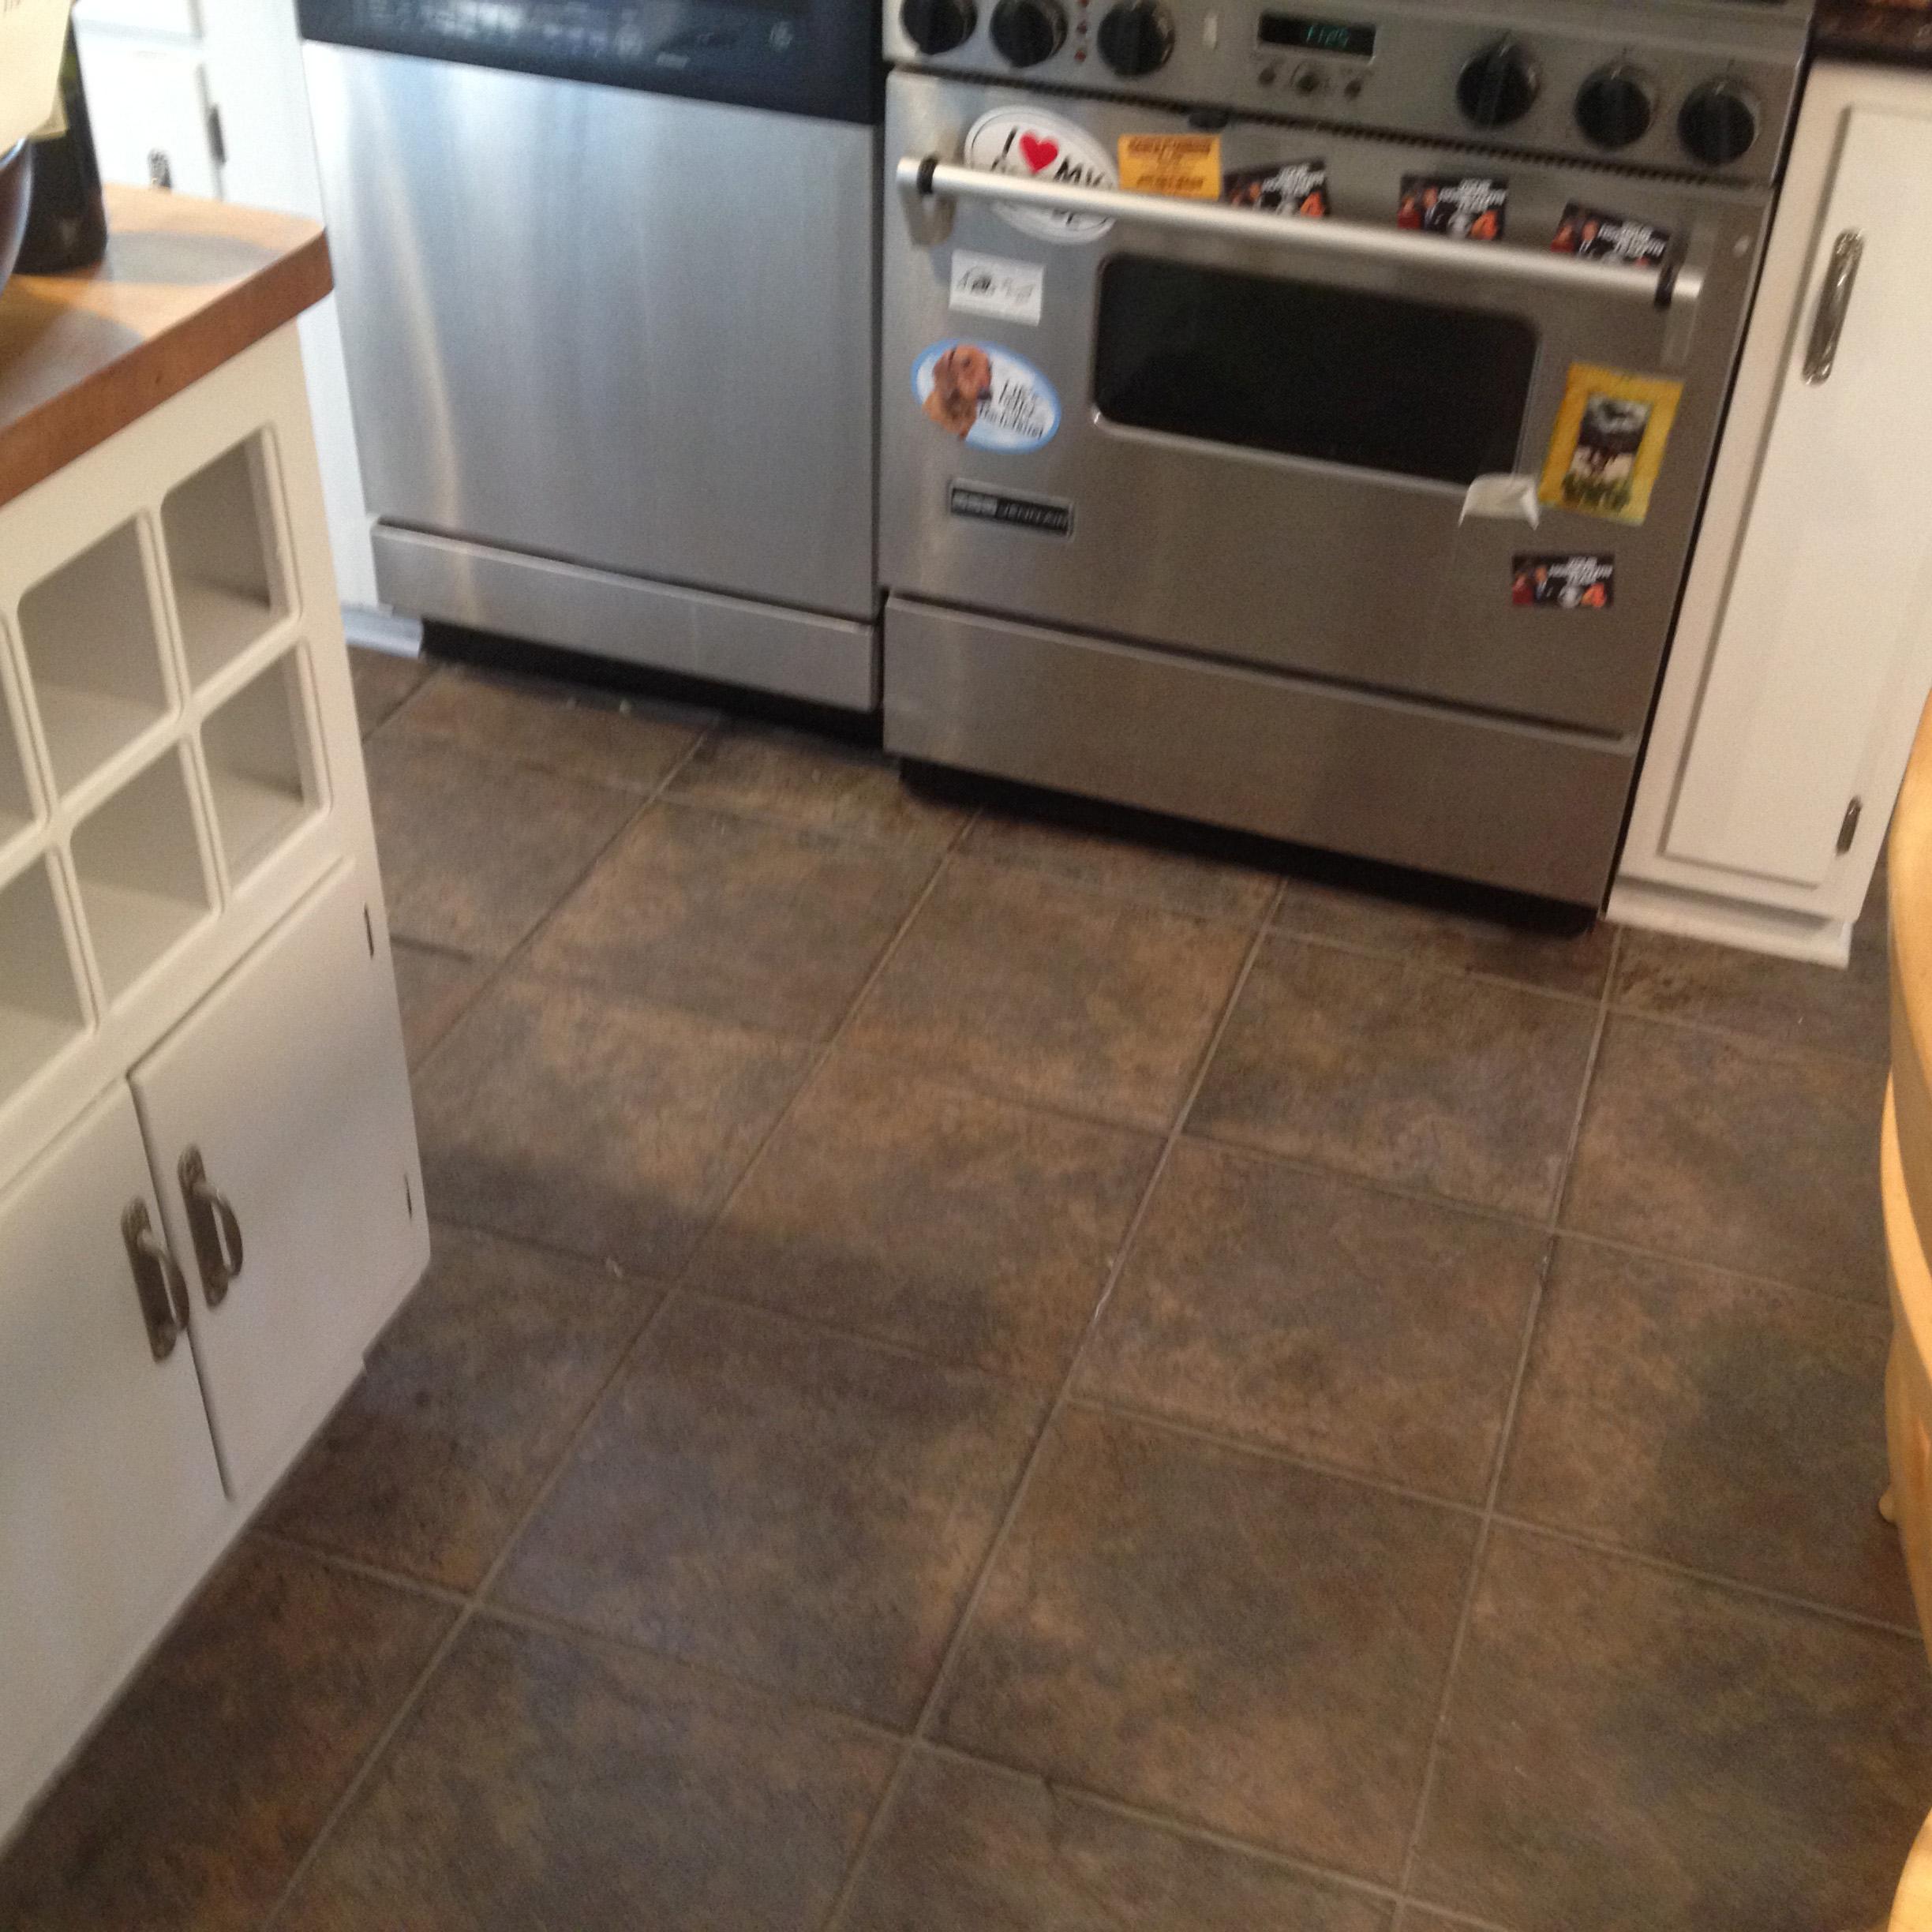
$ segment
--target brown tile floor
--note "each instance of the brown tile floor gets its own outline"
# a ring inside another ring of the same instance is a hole
[[[437,1243],[433,1270],[325,1432],[0,1863],[0,1926],[627,1929],[669,1932],[1821,1932],[1874,1918],[1932,1793],[1932,1689],[1893,1543],[1876,1518],[1885,1326],[1874,1169],[1886,1039],[1882,915],[1867,919],[1844,975],[1605,929],[1568,942],[919,796],[878,758],[796,732],[363,657],[357,668]]]

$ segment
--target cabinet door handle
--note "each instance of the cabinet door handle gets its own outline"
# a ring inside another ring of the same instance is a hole
[[[208,1179],[200,1150],[191,1145],[182,1155],[178,1166],[178,1177],[207,1304],[212,1308],[219,1306],[243,1269],[245,1254],[241,1225],[230,1204]]]
[[[146,1204],[138,1197],[129,1204],[122,1217],[122,1231],[153,1356],[156,1362],[168,1359],[188,1323],[189,1311],[185,1282],[171,1253],[154,1230]]]
[[[1803,369],[1805,381],[1814,385],[1823,384],[1831,376],[1862,258],[1864,243],[1861,232],[1848,229],[1837,238],[1820,295]]]

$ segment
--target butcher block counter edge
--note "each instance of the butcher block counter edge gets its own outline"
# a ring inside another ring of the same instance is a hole
[[[0,504],[6,504],[290,320],[331,292],[332,275],[324,230],[307,219],[153,190],[110,187],[105,191],[110,237],[106,259],[97,268],[55,276],[15,276],[0,293]]]

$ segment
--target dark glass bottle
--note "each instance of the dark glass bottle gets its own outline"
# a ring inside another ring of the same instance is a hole
[[[107,248],[107,230],[101,184],[75,38],[70,24],[61,65],[58,110],[51,129],[34,140],[32,181],[26,230],[17,268],[23,273],[47,273],[88,267],[100,261]]]

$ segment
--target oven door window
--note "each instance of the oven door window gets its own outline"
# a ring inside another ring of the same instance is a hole
[[[1513,471],[1538,346],[1535,329],[1520,317],[1148,258],[1111,257],[1101,270],[1095,374],[1095,400],[1103,417],[1121,425],[1463,486],[1481,474]]]

